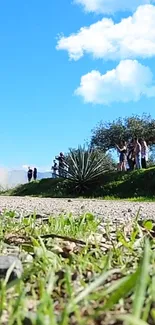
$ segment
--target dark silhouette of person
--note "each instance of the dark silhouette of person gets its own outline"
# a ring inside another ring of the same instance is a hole
[[[144,139],[140,139],[140,141],[139,141],[141,145],[141,162],[142,168],[146,169],[147,168],[148,154],[148,147],[146,141]]]
[[[120,146],[116,145],[116,147],[120,155],[119,158],[119,169],[122,171],[126,171],[126,156],[127,150],[126,143],[125,141],[121,141]]]
[[[61,152],[59,156],[54,158],[56,158],[57,161],[58,159],[59,165],[59,169],[58,167],[59,171],[59,175],[60,177],[64,177],[64,172],[65,162],[65,158],[62,152]]]
[[[31,182],[33,173],[32,169],[29,167],[28,168],[27,176],[28,178],[28,182]]]
[[[53,162],[54,164],[51,169],[52,169],[52,178],[57,178],[57,175],[58,165],[55,160]]]
[[[128,144],[127,151],[127,159],[130,172],[131,171],[132,171],[134,170],[135,162],[134,146],[134,141],[132,138],[131,140]]]
[[[37,168],[34,168],[33,173],[33,178],[35,182],[37,179]]]

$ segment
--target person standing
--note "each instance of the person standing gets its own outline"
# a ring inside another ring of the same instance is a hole
[[[51,169],[52,169],[52,178],[55,178],[53,179],[57,178],[58,165],[57,164],[55,160],[53,162],[54,164]]]
[[[120,171],[126,171],[127,156],[126,158],[127,150],[126,143],[125,141],[121,141],[120,146],[116,145],[116,147],[119,153],[119,167]]]
[[[134,142],[132,138],[128,145],[127,150],[127,159],[130,172],[131,171],[135,170],[134,169],[135,162],[134,151]]]
[[[142,168],[146,169],[147,167],[148,153],[148,147],[145,140],[143,139],[140,140],[141,148],[141,162]]]
[[[140,169],[142,168],[141,163],[141,156],[142,148],[140,143],[137,137],[136,139],[135,137],[134,142],[134,147],[135,157],[136,169]]]
[[[63,153],[61,152],[59,156],[55,158],[58,160],[59,164],[59,169],[58,167],[59,172],[59,176],[62,177],[64,177],[64,171],[65,163],[65,159]]]
[[[31,182],[32,178],[33,171],[32,170],[29,166],[28,169],[27,175],[28,179],[28,182]]]
[[[37,179],[37,168],[34,168],[33,173],[33,178],[35,182]]]

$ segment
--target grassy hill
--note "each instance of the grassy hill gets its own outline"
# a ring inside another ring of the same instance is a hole
[[[115,172],[107,173],[95,184],[88,190],[82,196],[89,197],[103,197],[127,198],[135,198],[140,197],[155,198],[155,166],[146,170],[141,170],[130,172],[123,173],[119,172]],[[39,181],[28,184],[24,184],[6,192],[4,192],[1,194],[20,196],[28,196],[57,197],[77,197],[74,186],[68,180],[56,179],[48,178],[50,179],[43,179]]]

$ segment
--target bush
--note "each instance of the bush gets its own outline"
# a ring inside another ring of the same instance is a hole
[[[70,148],[70,152],[68,156],[68,176],[69,180],[73,183],[74,187],[77,191],[77,193],[80,193],[85,194],[85,192],[89,189],[90,191],[96,182],[104,175],[106,171],[108,171],[113,168],[112,167],[112,162],[106,154],[99,152],[101,151],[87,149],[80,147],[76,150],[71,150]],[[110,165],[109,163],[110,160]]]

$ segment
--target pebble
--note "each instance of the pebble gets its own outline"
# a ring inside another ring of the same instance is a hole
[[[22,264],[21,262],[16,256],[6,255],[2,256],[1,254],[0,259],[0,278],[5,278],[7,273],[7,272],[12,265],[15,264],[14,269],[13,269],[11,274],[10,275],[9,281],[11,281],[21,277],[23,270]]]

